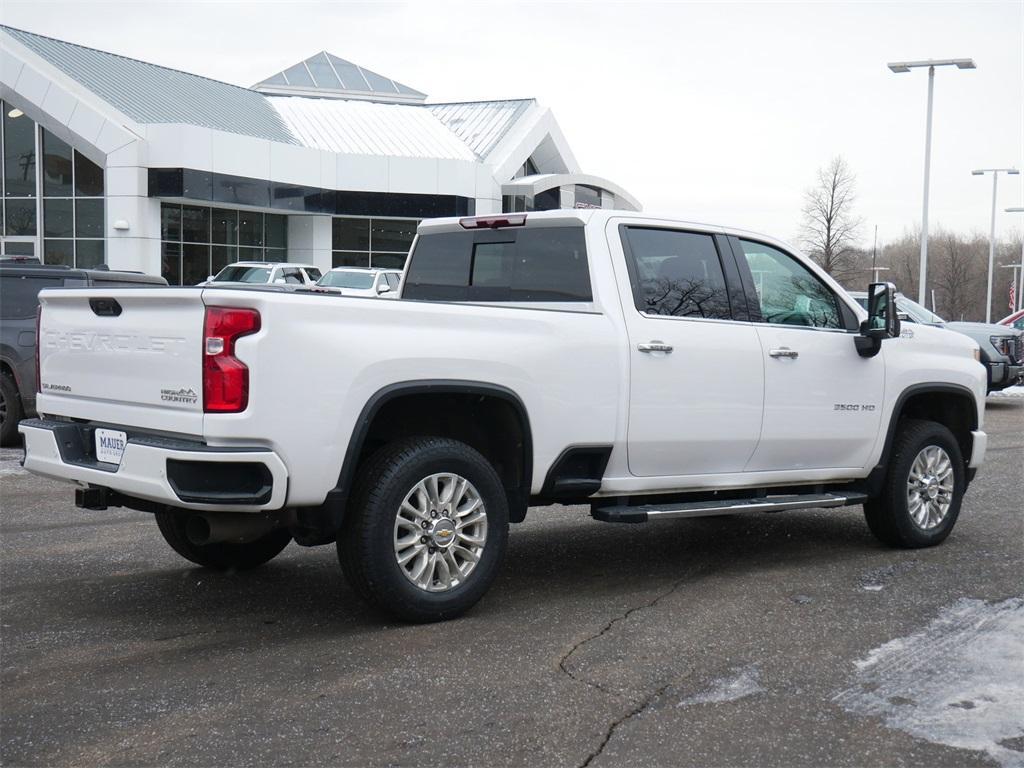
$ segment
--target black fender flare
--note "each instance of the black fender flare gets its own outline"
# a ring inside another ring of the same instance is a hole
[[[529,500],[533,470],[532,433],[527,409],[519,396],[511,388],[488,382],[468,380],[429,379],[398,382],[385,386],[373,394],[364,405],[354,425],[335,487],[330,490],[322,506],[298,510],[300,523],[307,521],[312,527],[323,528],[325,522],[336,531],[340,527],[349,495],[353,487],[356,469],[370,427],[376,416],[387,403],[404,396],[419,394],[445,394],[478,395],[501,399],[509,404],[518,418],[523,435],[523,477],[516,498],[510,498],[510,513],[513,522],[521,520]]]

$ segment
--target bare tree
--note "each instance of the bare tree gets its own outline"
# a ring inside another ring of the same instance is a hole
[[[848,277],[859,268],[858,257],[860,253],[855,247],[856,238],[862,220],[854,214],[853,207],[855,199],[855,176],[842,157],[837,155],[826,167],[819,169],[815,185],[805,191],[801,232],[801,240],[809,255],[824,269],[835,278],[841,280]]]

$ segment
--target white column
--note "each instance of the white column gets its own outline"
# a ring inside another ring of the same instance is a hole
[[[105,212],[106,262],[110,269],[139,271],[154,275],[161,275],[160,242],[160,200],[148,197],[148,174],[143,155],[145,151],[142,141],[135,141],[107,155],[105,166]]]
[[[304,215],[297,214],[288,216],[288,248],[287,261],[311,264],[319,268],[324,272],[332,268],[332,217],[328,215]]]

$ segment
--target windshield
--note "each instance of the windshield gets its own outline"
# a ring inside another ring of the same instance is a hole
[[[234,282],[257,283],[265,283],[269,281],[270,269],[266,267],[232,265],[224,268],[214,277],[213,282]]]
[[[330,271],[318,281],[318,285],[322,286],[355,289],[371,289],[374,281],[375,275],[369,272],[351,271]]]
[[[923,324],[941,324],[945,322],[941,317],[915,302],[903,296],[898,296],[896,302],[898,311],[905,313],[915,322]]]

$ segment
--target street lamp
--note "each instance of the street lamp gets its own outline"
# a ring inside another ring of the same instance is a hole
[[[929,72],[927,110],[925,153],[922,231],[918,303],[925,306],[927,265],[928,233],[928,212],[931,136],[933,95],[935,67],[954,66],[962,70],[977,68],[972,58],[952,59],[930,60],[888,63],[888,68],[895,73],[908,73],[914,68],[927,67]]]
[[[1016,299],[1018,307],[1024,309],[1024,242],[1022,242],[1022,247],[1020,269],[1020,283],[1016,292]],[[1004,210],[1008,213],[1024,213],[1024,207],[1011,207]]]
[[[990,242],[988,266],[988,273],[986,307],[986,323],[991,323],[991,310],[993,275],[993,267],[995,247],[995,228],[996,208],[997,186],[998,174],[1002,172],[1008,175],[1018,175],[1019,171],[1014,168],[990,168],[972,170],[972,175],[980,176],[991,172],[993,179],[992,204],[990,234]]]

